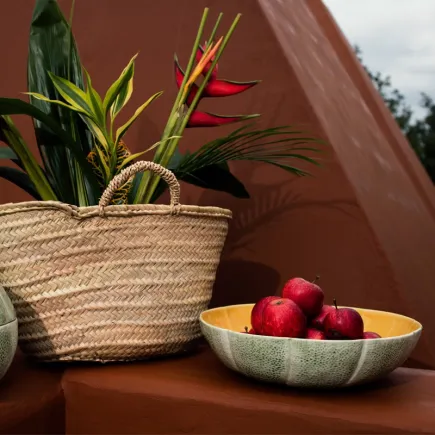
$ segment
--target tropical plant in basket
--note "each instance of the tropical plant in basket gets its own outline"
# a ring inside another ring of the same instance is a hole
[[[242,199],[250,196],[243,185],[231,172],[227,162],[241,160],[268,163],[299,176],[308,174],[291,163],[298,160],[318,164],[317,160],[305,153],[319,151],[308,144],[319,141],[287,126],[256,130],[252,125],[245,125],[229,134],[205,144],[193,153],[183,153],[180,140],[184,136],[186,128],[213,127],[249,120],[259,116],[258,114],[225,116],[202,112],[199,106],[203,98],[228,97],[246,91],[260,82],[237,82],[221,79],[218,75],[218,63],[240,19],[238,14],[224,37],[217,38],[222,13],[218,18],[209,36],[203,35],[209,10],[204,11],[188,63],[184,70],[176,56],[174,61],[175,81],[178,88],[178,93],[159,142],[151,145],[133,155],[124,142],[124,135],[141,114],[162,92],[147,97],[125,124],[119,124],[116,119],[132,97],[136,54],[103,96],[93,88],[91,77],[82,65],[71,29],[73,6],[69,21],[65,18],[55,0],[37,0],[30,29],[28,64],[28,87],[29,103],[20,99],[0,98],[0,140],[7,145],[0,148],[0,158],[12,161],[16,167],[0,166],[0,176],[23,188],[36,199],[60,201],[81,206],[95,205],[114,176],[146,153],[155,153],[146,158],[173,171],[179,180],[206,188],[224,191]],[[118,190],[112,200],[113,204],[154,202],[166,188],[157,174],[146,173],[137,175]],[[42,162],[40,167],[10,116],[19,114],[29,115],[33,120],[36,139]]]

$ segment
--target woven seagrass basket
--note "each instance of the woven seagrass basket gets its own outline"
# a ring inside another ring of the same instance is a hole
[[[181,352],[200,337],[199,315],[208,306],[231,215],[229,210],[213,207],[186,206],[179,204],[179,183],[170,171],[152,162],[137,162],[114,178],[102,196],[98,206],[77,207],[57,202],[30,202],[0,205],[0,285],[4,286],[14,305],[19,323],[19,341],[21,349],[30,356],[42,361],[71,360],[106,361],[132,360]],[[158,174],[168,183],[171,197],[171,205],[108,205],[114,192],[136,173],[146,169]]]

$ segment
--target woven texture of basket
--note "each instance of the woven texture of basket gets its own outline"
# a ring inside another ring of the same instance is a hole
[[[175,176],[168,170],[152,162],[137,162],[114,178],[102,196],[98,206],[77,207],[57,202],[30,202],[0,205],[0,285],[4,286],[14,305],[19,323],[19,341],[21,349],[31,357],[44,361],[69,360],[107,361],[132,360],[181,352],[200,336],[199,315],[209,304],[216,273],[228,228],[229,210],[213,207],[179,205],[180,186]],[[161,176],[168,184],[171,197],[171,205],[108,205],[114,192],[136,173],[149,170]]]

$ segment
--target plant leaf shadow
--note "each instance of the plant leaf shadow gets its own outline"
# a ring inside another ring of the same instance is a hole
[[[266,247],[270,252],[258,252],[258,244],[253,239],[267,236],[268,232],[282,229],[284,243],[291,238],[291,230],[288,228],[290,217],[294,226],[293,212],[305,209],[319,210],[327,209],[333,213],[344,215],[349,219],[358,220],[362,219],[356,202],[346,198],[328,199],[304,199],[303,193],[288,186],[298,182],[297,178],[270,186],[258,184],[250,185],[248,189],[254,194],[249,200],[242,200],[208,191],[204,191],[199,199],[199,205],[207,205],[212,204],[233,210],[233,218],[230,222],[228,235],[222,255],[222,260],[218,269],[211,307],[235,304],[254,302],[264,296],[276,294],[281,279],[280,272],[269,263],[265,264],[257,259],[270,258],[273,263],[273,254],[271,246]],[[297,231],[299,227],[295,226],[293,231]]]
[[[280,275],[276,270],[261,263],[237,259],[235,260],[223,260],[219,267],[212,299],[210,305],[211,308],[220,306],[250,303],[255,302],[265,296],[270,295],[275,293],[280,280]]]

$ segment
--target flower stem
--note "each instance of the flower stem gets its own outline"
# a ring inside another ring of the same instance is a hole
[[[214,27],[209,38],[207,42],[207,47],[211,45],[212,44],[214,39],[221,20],[223,16],[223,13],[220,13],[218,17]]]
[[[170,161],[187,124],[191,115],[197,106],[203,91],[210,78],[213,71],[232,35],[242,15],[238,14],[234,20],[230,28],[224,38],[209,69],[197,91],[196,95],[186,113],[182,118],[177,130],[172,132],[173,135],[178,137],[170,141],[164,149],[162,153],[157,156],[159,160],[158,163],[166,167]],[[157,187],[160,177],[156,176],[149,176],[146,181],[150,180],[149,185],[143,197],[145,203],[150,201]],[[180,91],[183,91],[183,85],[187,80],[188,74],[186,73]],[[197,44],[192,52],[192,56],[196,51],[198,46]],[[221,16],[217,19],[220,20]],[[215,27],[217,29],[216,24]]]
[[[195,62],[197,49],[200,43],[209,11],[209,9],[205,7],[201,20],[196,37],[184,78],[171,111],[161,139],[161,145],[157,148],[153,161],[160,164],[162,154],[164,153],[169,144],[168,137],[173,136],[177,126],[177,120],[180,115],[180,108],[184,102],[181,101],[185,84],[186,84]],[[155,187],[150,194],[148,186],[151,178],[157,178],[149,172],[143,173],[143,175],[133,202],[134,204],[143,203],[147,203],[151,197],[155,189]],[[157,187],[157,183],[152,183],[155,184]]]

